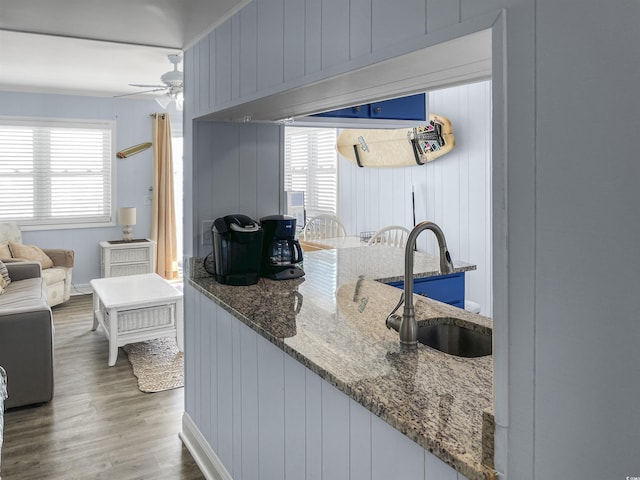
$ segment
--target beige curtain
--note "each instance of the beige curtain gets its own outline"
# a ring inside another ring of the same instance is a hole
[[[165,113],[152,114],[152,137],[154,153],[154,163],[153,188],[151,238],[157,242],[156,263],[156,273],[168,280],[177,279],[179,274],[178,269],[178,262],[173,177],[173,170],[171,136],[171,129],[169,115]]]

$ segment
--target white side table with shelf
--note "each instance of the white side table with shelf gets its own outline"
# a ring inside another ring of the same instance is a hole
[[[100,241],[101,278],[103,278],[142,274],[148,274],[154,272],[156,242],[148,239],[141,239],[129,241]]]

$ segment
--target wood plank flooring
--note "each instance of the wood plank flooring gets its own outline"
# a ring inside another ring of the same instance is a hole
[[[52,479],[56,480],[99,479],[133,480],[142,479],[166,479],[187,480],[204,478],[190,455],[178,437],[183,409],[183,388],[155,393],[141,393],[125,353],[120,349],[116,366],[107,367],[108,343],[102,331],[92,332],[92,307],[90,295],[72,297],[71,301],[53,308],[55,329],[55,390],[53,402],[39,406],[14,409],[5,412],[5,426],[1,476],[3,480],[21,480]]]

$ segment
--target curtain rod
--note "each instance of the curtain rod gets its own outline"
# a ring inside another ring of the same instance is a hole
[[[166,113],[152,113],[151,112],[150,117],[155,117],[159,115],[164,119],[166,115]]]

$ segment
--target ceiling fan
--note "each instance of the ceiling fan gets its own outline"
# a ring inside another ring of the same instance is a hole
[[[183,106],[183,72],[178,70],[178,64],[182,62],[182,57],[176,54],[172,54],[167,57],[173,65],[174,69],[165,73],[160,77],[163,85],[129,84],[134,87],[147,88],[148,90],[129,94],[119,95],[117,97],[136,95],[142,93],[159,92],[164,91],[164,94],[155,98],[156,102],[164,109],[174,100],[178,110],[182,110]]]

